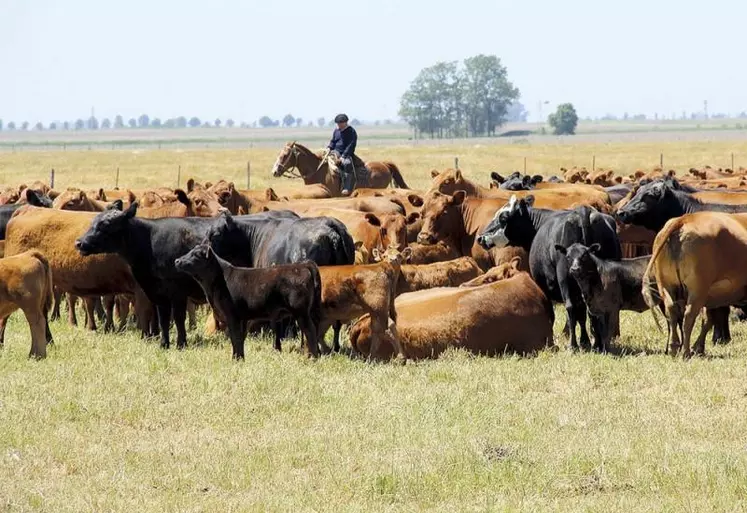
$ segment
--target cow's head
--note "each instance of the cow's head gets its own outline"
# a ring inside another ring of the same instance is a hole
[[[236,190],[233,182],[228,182],[225,180],[220,180],[216,183],[211,185],[207,190],[207,192],[213,195],[217,200],[220,205],[226,208],[236,215],[238,207],[237,202],[238,193]]]
[[[404,250],[407,244],[407,218],[400,214],[379,214],[380,225],[380,230],[383,247],[393,246],[400,251]]]
[[[595,258],[601,248],[600,244],[595,243],[588,247],[579,243],[574,243],[567,247],[560,245],[555,245],[555,249],[565,258],[568,264],[569,273],[575,280],[578,284],[585,298],[589,298],[592,290],[596,286],[600,283],[599,272]]]
[[[459,169],[448,169],[444,171],[436,174],[433,178],[430,191],[437,191],[443,194],[454,195],[457,191],[464,190],[466,181]]]
[[[198,217],[214,217],[218,215],[222,212],[228,210],[226,207],[222,206],[215,194],[211,193],[204,187],[195,185],[187,194],[194,215]],[[180,190],[175,191],[178,195]]]
[[[519,199],[513,194],[508,203],[502,207],[495,213],[494,217],[478,237],[477,242],[485,249],[490,249],[494,247],[503,247],[511,244],[523,246],[527,246],[527,237],[534,232],[529,210],[534,203],[534,196],[530,195]]]
[[[62,193],[53,201],[53,207],[60,210],[79,211],[94,211],[85,191],[75,188],[69,188]]]
[[[436,191],[431,191],[426,194],[422,210],[423,225],[417,237],[418,242],[425,245],[434,244],[449,237],[457,234],[464,230],[462,216],[460,208],[466,197],[465,191],[456,191],[453,196]]]
[[[675,211],[677,199],[674,192],[676,186],[672,180],[662,180],[658,179],[640,186],[632,191],[629,201],[623,204],[624,199],[619,204],[616,214],[618,219],[623,223],[643,226],[657,232],[670,218],[678,216],[683,213]]]
[[[409,260],[412,255],[412,248],[407,247],[401,250],[394,245],[390,245],[385,249],[374,248],[372,252],[373,260],[377,262],[384,261],[394,265],[400,265]]]
[[[96,215],[88,231],[75,242],[75,247],[82,256],[105,253],[120,253],[125,250],[129,221],[136,216],[138,202],[133,202],[126,211],[117,210],[114,206]]]
[[[212,261],[215,257],[212,251],[209,240],[205,239],[186,254],[175,260],[174,264],[177,271],[193,276],[198,277],[206,273],[210,272],[213,263]]]
[[[29,205],[46,208],[51,208],[53,204],[53,200],[47,195],[41,194],[35,190],[26,188],[25,193],[26,201]]]

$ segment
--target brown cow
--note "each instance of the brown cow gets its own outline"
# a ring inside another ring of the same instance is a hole
[[[52,340],[47,321],[47,316],[53,302],[52,277],[52,271],[47,260],[42,253],[36,250],[32,250],[0,259],[0,280],[3,285],[0,289],[0,317],[1,321],[0,334],[0,347],[4,342],[5,325],[9,316],[18,309],[22,310],[30,327],[31,335],[31,342],[30,357],[41,358],[46,358],[46,344]]]
[[[263,190],[240,190],[236,189],[234,183],[220,180],[216,183],[210,185],[207,191],[215,196],[220,204],[227,209],[234,215],[239,215],[239,208],[243,208],[244,212],[255,212],[267,202],[280,200],[272,188],[267,188]]]
[[[324,335],[333,324],[350,322],[366,314],[370,316],[370,322],[374,348],[378,347],[384,332],[387,328],[389,318],[396,320],[396,313],[394,309],[394,300],[402,259],[406,253],[397,258],[369,265],[340,265],[319,267],[322,283],[322,317],[319,333],[319,344],[324,352],[330,352],[324,340]],[[339,352],[339,329],[335,329],[334,350]]]
[[[552,306],[528,273],[518,272],[510,278],[478,287],[437,288],[405,294],[396,299],[397,322],[390,324],[379,350],[373,347],[371,321],[368,316],[362,318],[352,327],[350,335],[351,345],[359,353],[381,359],[389,358],[392,354],[392,344],[398,344],[405,358],[435,358],[448,348],[462,348],[477,354],[500,355],[508,351],[520,353],[534,353],[552,344],[552,329],[554,317]]]
[[[128,264],[117,255],[97,255],[83,258],[75,248],[75,241],[87,231],[96,214],[87,212],[74,212],[26,206],[16,211],[7,226],[5,245],[6,258],[34,248],[39,249],[46,256],[53,273],[55,287],[62,292],[78,296],[99,296],[111,294],[133,294],[136,298],[138,324],[144,333],[148,333],[152,307],[132,275]]]
[[[519,272],[529,272],[523,268],[529,266],[525,264],[526,259],[519,256],[515,256],[510,261],[502,263],[490,269],[486,272],[478,276],[471,280],[461,284],[460,287],[475,287],[484,285],[507,279],[515,275]]]
[[[89,197],[86,192],[76,188],[68,188],[55,198],[52,207],[61,210],[96,212],[101,212],[113,204],[104,201],[100,201]],[[123,204],[122,200],[115,200],[119,202],[119,207],[114,207],[121,209]]]
[[[427,289],[439,287],[454,287],[475,278],[483,273],[472,257],[460,257],[454,260],[423,265],[404,264],[400,265],[400,275],[397,282],[396,295]],[[383,252],[378,252],[376,259],[389,261],[403,258],[401,253],[396,248],[390,247]]]
[[[317,209],[322,207],[347,209],[378,214],[405,214],[405,208],[402,202],[395,198],[379,197],[365,197],[363,198],[335,198],[327,199],[269,202],[264,205],[270,210],[290,210],[299,214],[303,213],[310,209]]]
[[[449,244],[445,241],[438,241],[436,244],[430,244],[410,243],[407,247],[411,249],[411,255],[408,261],[411,264],[428,264],[456,259],[462,256],[459,250]]]
[[[393,244],[401,251],[406,247],[406,218],[400,214],[376,214],[350,210],[323,207],[321,208],[312,208],[302,213],[302,217],[317,217],[324,216],[336,218],[346,226],[354,242],[360,241],[369,254],[376,248],[385,248]]]
[[[729,214],[713,212],[700,212],[670,219],[655,238],[653,255],[643,278],[643,294],[647,304],[656,315],[654,291],[662,298],[670,326],[670,347],[674,356],[683,344],[683,357],[689,357],[692,331],[696,320],[703,308],[712,309],[740,303],[747,299],[747,277],[743,263],[747,255],[747,214]],[[705,349],[705,337],[713,325],[709,315],[694,346],[697,353],[703,354]],[[680,328],[683,338],[680,342]],[[653,274],[653,283],[649,278]]]

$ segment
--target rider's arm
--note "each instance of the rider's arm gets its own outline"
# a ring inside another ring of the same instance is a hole
[[[342,157],[349,157],[353,155],[355,151],[357,142],[357,132],[353,131],[351,139],[348,145],[344,149],[342,153]]]
[[[332,138],[330,141],[327,147],[329,150],[333,149],[335,145],[335,142],[338,136],[338,131],[336,128],[335,131],[334,130]]]

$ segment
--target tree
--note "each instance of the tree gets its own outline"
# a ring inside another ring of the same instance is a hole
[[[213,124],[216,128],[220,128],[222,124],[222,121],[218,118],[216,118]]]
[[[37,122],[34,128],[37,131],[43,131],[44,129],[44,127],[42,123],[41,122]]]
[[[141,128],[146,128],[149,126],[150,122],[149,116],[145,114],[142,114],[138,119],[138,126]]]
[[[101,128],[104,129],[111,129],[111,122],[108,118],[104,118],[101,123]]]
[[[506,118],[507,121],[512,122],[516,122],[523,123],[527,122],[528,116],[529,115],[524,106],[521,102],[515,101],[508,107]]]
[[[294,125],[295,123],[295,118],[292,114],[288,114],[283,118],[282,123],[284,127],[290,127]]]
[[[578,121],[578,117],[574,107],[571,103],[566,103],[558,105],[556,112],[550,115],[548,119],[548,122],[556,135],[573,135],[577,126]]]
[[[99,123],[96,117],[92,116],[87,120],[86,125],[87,129],[92,130],[97,130],[99,127]]]
[[[417,132],[435,137],[441,137],[465,135],[494,135],[496,128],[506,121],[509,107],[519,98],[519,91],[508,81],[506,70],[497,56],[478,55],[464,60],[461,65],[457,62],[441,62],[421,70],[401,99],[399,115]]]
[[[210,128],[211,126],[210,122],[208,121],[204,121],[202,125],[203,128]]]
[[[28,121],[24,121],[21,126],[21,130],[26,131],[29,129],[29,123]]]
[[[58,124],[55,122],[50,122],[49,126],[49,130],[57,130],[58,128]]]
[[[1,118],[0,120],[0,131],[4,130],[3,129],[3,122]]]
[[[124,121],[122,116],[120,115],[116,115],[114,121],[114,128],[116,129],[120,129],[124,128]]]
[[[130,118],[128,121],[128,127],[131,128],[137,128],[137,120],[134,118]]]
[[[228,119],[227,119],[225,123],[226,127],[231,128],[233,128],[235,124],[234,120],[230,118]]]
[[[194,128],[199,127],[201,123],[199,118],[195,117],[191,117],[188,123],[190,127]]]
[[[295,121],[296,127],[301,127],[303,123],[303,119],[299,117],[300,118],[296,118]]]
[[[317,120],[317,126],[320,127],[320,128],[325,126],[326,122],[326,121],[324,117],[319,117]]]
[[[357,118],[353,118],[350,122],[350,125],[356,127],[361,125],[362,124]]]
[[[63,125],[63,130],[68,131],[66,130],[70,130],[70,122],[68,121],[64,121],[62,127]]]
[[[152,128],[161,128],[162,124],[160,119],[158,118],[153,118],[155,119],[151,120],[150,125]]]
[[[274,126],[274,123],[272,119],[268,116],[262,116],[258,121],[260,127],[265,128],[269,127]]]
[[[175,121],[176,123],[176,127],[181,128],[186,128],[187,126],[187,121],[186,117],[182,116],[178,116]]]
[[[81,130],[85,128],[85,122],[81,119],[80,118],[75,121],[75,130]]]
[[[173,118],[169,118],[171,119],[166,120],[163,125],[164,128],[172,128],[176,127],[176,120]]]
[[[9,121],[7,128],[9,129],[7,130],[13,131],[16,129],[16,125],[15,122],[11,121],[10,123]]]

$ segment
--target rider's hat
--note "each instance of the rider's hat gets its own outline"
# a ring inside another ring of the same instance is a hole
[[[348,116],[345,114],[339,114],[335,117],[334,122],[337,123],[343,123],[348,122]]]

